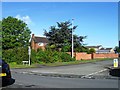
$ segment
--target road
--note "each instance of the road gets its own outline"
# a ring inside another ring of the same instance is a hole
[[[16,89],[16,84],[17,86],[17,87],[30,88],[28,87],[32,88],[30,87],[36,88],[34,87],[39,88],[118,88],[118,80],[116,79],[89,79],[73,78],[65,78],[48,77],[36,75],[30,75],[26,74],[14,73],[14,77],[16,78],[16,82],[14,85],[8,86],[13,88],[14,86]]]
[[[15,78],[16,82],[12,85],[4,87],[2,88],[118,88],[119,81],[117,77],[110,76],[107,68],[105,67],[108,67],[112,65],[112,60],[107,60],[109,61],[104,61],[93,63],[82,64],[76,65],[63,66],[55,67],[44,67],[40,66],[39,68],[19,69],[14,69],[10,70],[12,71],[13,78]]]

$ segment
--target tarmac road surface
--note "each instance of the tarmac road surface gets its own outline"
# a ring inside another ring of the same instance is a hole
[[[118,88],[120,83],[120,79],[118,77],[114,77],[109,75],[109,71],[107,67],[111,67],[113,63],[112,59],[107,61],[103,61],[92,63],[83,64],[75,65],[64,66],[54,67],[47,67],[41,66],[37,68],[21,69],[11,69],[13,78],[15,78],[16,82],[12,85],[4,87],[5,88]]]

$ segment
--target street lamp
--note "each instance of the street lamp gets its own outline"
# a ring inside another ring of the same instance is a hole
[[[72,59],[74,56],[74,45],[73,42],[74,44],[73,39],[73,20],[75,19],[72,19]]]

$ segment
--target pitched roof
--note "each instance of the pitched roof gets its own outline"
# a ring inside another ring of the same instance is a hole
[[[88,48],[98,48],[102,46],[100,45],[96,46],[85,46]]]
[[[111,50],[113,48],[102,48],[99,50]]]
[[[109,53],[111,51],[109,50],[97,50],[96,53]]]
[[[96,53],[108,53],[112,51],[109,51],[113,48],[101,48],[101,49],[96,51]]]
[[[45,37],[36,37],[36,36],[32,39],[37,43],[41,42],[44,43],[48,43],[48,39]]]

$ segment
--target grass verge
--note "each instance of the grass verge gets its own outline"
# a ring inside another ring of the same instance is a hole
[[[112,60],[111,58],[107,58],[105,59],[98,59],[86,60],[79,60],[68,62],[61,62],[51,63],[43,64],[46,66],[57,66],[70,65],[75,65],[79,64],[92,63],[99,61]]]
[[[36,66],[37,65],[33,64],[29,66],[28,64],[26,65],[19,64],[15,64],[9,63],[10,68],[35,68]]]
[[[29,66],[30,65],[19,65],[15,63],[9,63],[11,69],[12,68],[35,68],[41,66],[39,65],[50,66],[59,66],[70,65],[74,65],[86,63],[93,63],[99,61],[110,60],[114,60],[110,58],[106,58],[104,59],[99,59],[85,60],[78,60],[70,62],[61,62],[51,63],[37,64],[33,64]]]

